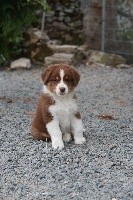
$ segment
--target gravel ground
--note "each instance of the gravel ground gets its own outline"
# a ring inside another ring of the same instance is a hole
[[[33,140],[30,134],[32,116],[42,85],[40,78],[42,69],[34,69],[26,71],[0,71],[0,110],[1,114],[0,119],[1,132],[0,136],[1,152],[0,160],[1,170],[1,185],[0,200],[7,200],[72,200],[70,199],[79,200],[129,200],[133,199],[133,118],[133,90],[132,86],[133,76],[133,68],[121,69],[117,69],[108,67],[94,68],[87,68],[81,66],[78,68],[81,73],[81,80],[77,89],[77,93],[79,104],[83,119],[84,126],[86,129],[85,136],[87,140],[84,145],[75,145],[73,141],[65,145],[65,149],[61,151],[57,150],[56,151],[51,148],[51,143],[46,144],[45,142]]]

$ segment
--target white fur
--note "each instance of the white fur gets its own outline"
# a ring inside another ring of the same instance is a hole
[[[67,94],[68,92],[68,87],[63,81],[64,74],[64,70],[61,69],[60,72],[60,77],[61,79],[59,83],[57,84],[56,89],[55,91],[57,95],[60,95],[60,89],[61,87],[65,88],[65,93],[63,94]]]
[[[82,119],[77,119],[75,116],[76,112],[78,112],[78,109],[76,101],[73,97],[75,93],[71,93],[63,95],[57,95],[49,91],[45,85],[44,85],[43,89],[43,93],[47,94],[54,98],[55,102],[55,104],[50,106],[49,108],[49,112],[52,114],[53,118],[53,120],[49,123],[46,126],[49,133],[51,137],[52,143],[52,147],[55,149],[60,148],[58,149],[62,149],[64,146],[63,139],[66,143],[67,142],[71,140],[71,132],[74,136],[74,139],[76,144],[82,144],[85,142],[85,138],[83,136],[83,130]],[[62,82],[63,81],[64,71],[60,71],[61,80],[59,84],[59,88],[61,84],[64,86]]]
[[[50,123],[49,122],[46,126],[48,131],[51,137],[52,143],[52,147],[55,149],[60,148],[58,149],[62,149],[64,146],[62,139],[62,135],[61,131],[59,127],[59,124],[57,119],[52,120]]]
[[[64,133],[63,136],[63,141],[68,142],[71,140],[71,134],[69,133]]]
[[[83,136],[83,127],[82,120],[80,119],[75,118],[77,117],[72,117],[71,120],[71,124],[72,132],[74,136],[75,143],[78,144],[83,144],[85,142],[85,138]]]

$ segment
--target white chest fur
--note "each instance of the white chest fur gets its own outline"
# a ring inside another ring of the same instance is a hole
[[[70,131],[71,125],[71,118],[74,114],[75,113],[77,112],[77,106],[76,101],[71,97],[73,96],[68,96],[64,97],[60,97],[55,99],[55,104],[50,106],[49,109],[49,110],[53,117],[57,119],[59,123],[60,127],[63,132]]]
[[[45,85],[43,87],[43,93],[46,94],[50,95],[55,101],[55,104],[50,106],[49,109],[50,112],[55,119],[57,119],[61,127],[66,126],[70,126],[71,116],[75,114],[78,110],[77,104],[75,99],[72,97],[74,97],[74,93],[68,94],[64,96],[59,96],[55,95],[49,91]]]

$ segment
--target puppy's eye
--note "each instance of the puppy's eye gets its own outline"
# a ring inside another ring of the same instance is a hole
[[[66,76],[65,78],[65,82],[66,80],[67,82],[70,81],[70,78]]]
[[[71,77],[67,77],[66,75],[65,80],[67,82],[73,82],[73,79]]]
[[[50,80],[53,82],[59,81],[59,77],[58,76],[53,78]]]
[[[55,79],[56,79],[57,82],[59,79],[58,75]]]

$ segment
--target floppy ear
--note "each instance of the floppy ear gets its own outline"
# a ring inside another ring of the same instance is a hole
[[[50,67],[49,67],[42,73],[41,77],[45,85],[46,84],[47,84],[49,80],[50,74],[51,76],[52,71]]]
[[[73,67],[72,68],[72,73],[74,81],[75,88],[77,86],[80,80],[80,75],[77,70]]]

